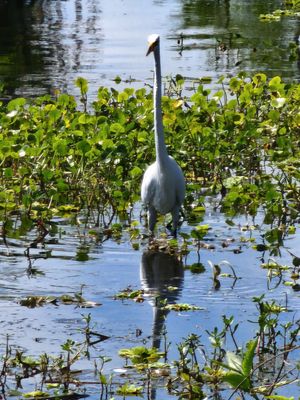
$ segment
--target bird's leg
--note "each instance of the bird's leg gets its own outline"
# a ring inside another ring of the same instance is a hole
[[[148,211],[148,223],[149,229],[152,235],[154,232],[154,230],[157,218],[157,213],[156,209],[153,206],[149,206]]]
[[[175,239],[177,236],[177,228],[179,220],[179,214],[180,208],[181,207],[177,206],[172,210],[171,215],[172,213],[172,224],[173,228],[172,230],[172,234],[174,237]]]

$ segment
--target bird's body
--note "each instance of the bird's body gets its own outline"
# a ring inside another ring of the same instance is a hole
[[[141,188],[141,195],[142,201],[148,208],[149,231],[153,232],[157,217],[157,213],[164,214],[171,213],[173,220],[173,234],[176,235],[180,209],[183,203],[185,195],[185,180],[181,169],[174,159],[168,155],[164,139],[164,134],[162,121],[161,102],[161,76],[160,61],[159,38],[158,34],[149,36],[149,49],[147,55],[153,51],[155,61],[154,98],[154,127],[156,155],[156,161],[148,167],[144,175]]]
[[[168,156],[168,159],[165,160],[165,164],[161,165],[157,160],[151,165],[147,169],[144,175],[142,185],[141,192],[142,202],[149,207],[149,214],[157,212],[163,214],[172,213],[173,219],[176,219],[176,228],[177,228],[179,212],[181,206],[184,200],[185,190],[185,184],[183,175],[181,169],[173,158]],[[155,217],[155,221],[149,217],[149,227],[152,232],[156,221],[156,215]]]

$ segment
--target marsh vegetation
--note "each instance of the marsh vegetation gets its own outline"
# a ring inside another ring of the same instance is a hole
[[[1,242],[1,257],[10,266],[2,272],[16,290],[5,302],[1,371],[2,397],[64,398],[90,395],[108,399],[135,396],[147,398],[232,398],[238,394],[246,398],[296,398],[299,369],[299,276],[300,256],[298,252],[300,195],[299,176],[299,113],[300,93],[299,84],[284,83],[279,77],[269,79],[262,73],[251,76],[242,73],[230,79],[220,78],[218,90],[211,90],[202,81],[194,81],[190,97],[184,95],[185,80],[179,75],[166,82],[163,111],[167,145],[182,167],[188,183],[182,224],[177,241],[168,237],[168,218],[159,220],[155,240],[149,244],[143,211],[138,201],[142,173],[154,157],[154,139],[152,134],[152,94],[150,90],[127,88],[121,91],[100,87],[97,98],[88,108],[88,82],[81,77],[75,82],[81,93],[81,105],[70,95],[58,93],[30,100],[18,98],[1,105]],[[153,321],[145,315],[145,307],[149,302],[153,310]],[[16,321],[20,331],[16,332],[6,325]],[[9,309],[13,303],[14,315],[11,320]],[[29,336],[24,343],[22,337],[27,330]],[[23,314],[27,328],[20,323]]]

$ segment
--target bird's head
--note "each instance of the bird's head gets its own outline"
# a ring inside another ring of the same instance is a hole
[[[148,38],[148,50],[146,54],[147,57],[151,52],[153,52],[155,48],[159,45],[160,38],[158,34],[151,34]]]

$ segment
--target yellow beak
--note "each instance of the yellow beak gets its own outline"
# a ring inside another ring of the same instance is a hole
[[[146,54],[147,57],[150,53],[154,51],[155,43],[151,43],[149,46],[148,50]]]

